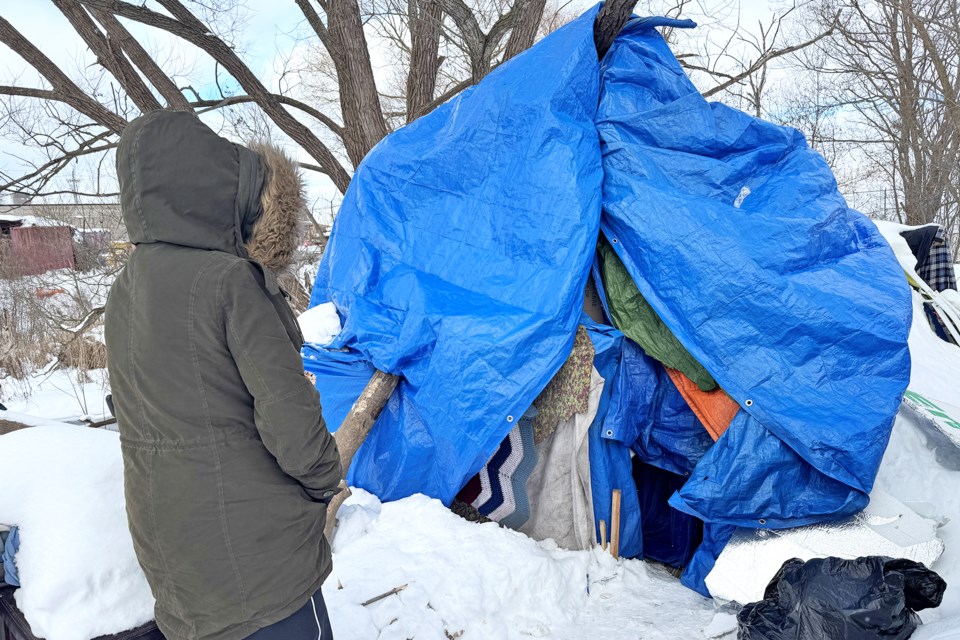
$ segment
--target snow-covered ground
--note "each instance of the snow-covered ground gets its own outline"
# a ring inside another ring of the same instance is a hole
[[[338,640],[382,639],[581,638],[633,639],[735,637],[735,619],[658,567],[635,560],[615,561],[601,550],[568,552],[492,524],[475,524],[460,519],[436,501],[418,495],[385,505],[366,492],[357,491],[341,510],[341,523],[334,541],[334,571],[323,588]],[[0,521],[18,519],[23,523],[22,578],[35,581],[18,598],[22,608],[33,610],[52,640],[82,640],[147,619],[151,605],[125,533],[117,434],[61,425],[20,431],[0,439]],[[942,468],[909,414],[899,415],[875,486],[923,514],[949,519],[939,532],[947,549],[934,567],[949,583],[942,607],[920,613],[925,623],[914,636],[920,640],[939,640],[960,637],[960,473]],[[105,415],[106,374],[90,371],[90,382],[80,383],[76,371],[39,372],[29,382],[31,396],[3,399],[10,411],[0,417],[35,423]],[[953,406],[960,406],[960,349],[937,339],[918,313],[911,335],[914,386]],[[43,505],[42,515],[26,514],[28,504]],[[50,439],[50,428],[78,436]],[[44,459],[32,460],[30,451],[54,451]],[[61,492],[46,491],[52,473]],[[369,604],[364,602],[397,589],[396,593]]]
[[[81,373],[75,370],[60,369],[55,371],[41,370],[25,381],[3,380],[4,396],[2,401],[8,410],[44,419],[56,421],[65,421],[85,419],[98,420],[110,415],[104,398],[109,392],[106,369],[99,369]]]
[[[514,639],[539,638],[574,639],[594,637],[632,639],[703,638],[716,613],[713,603],[680,585],[678,580],[660,569],[636,560],[615,561],[607,551],[565,551],[492,523],[478,524],[462,520],[437,501],[419,495],[386,505],[360,490],[342,507],[340,528],[334,542],[334,571],[323,587],[337,640],[480,638]],[[403,591],[365,607],[361,603],[405,584]]]

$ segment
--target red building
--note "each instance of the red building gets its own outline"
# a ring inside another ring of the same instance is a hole
[[[74,268],[76,264],[74,252],[73,231],[71,227],[47,220],[6,214],[0,216],[0,273],[8,277],[13,277],[39,274],[50,270],[66,268]]]

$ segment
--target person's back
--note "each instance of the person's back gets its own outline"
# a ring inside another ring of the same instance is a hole
[[[110,378],[123,449],[128,517],[137,554],[157,601],[156,621],[168,639],[229,640],[244,638],[317,602],[313,598],[330,569],[330,550],[323,536],[326,504],[342,478],[336,445],[322,421],[318,393],[303,376],[299,331],[270,271],[248,257],[248,243],[289,254],[297,212],[284,205],[301,202],[297,180],[294,194],[276,194],[277,183],[290,183],[291,167],[276,164],[283,158],[273,153],[258,154],[218,137],[191,114],[158,112],[133,121],[121,139],[117,160],[124,219],[136,248],[111,291],[106,310],[106,336]]]

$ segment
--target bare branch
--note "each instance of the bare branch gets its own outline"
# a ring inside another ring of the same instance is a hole
[[[832,35],[836,29],[834,25],[826,30],[806,41],[778,49],[773,49],[766,52],[744,70],[717,86],[703,93],[703,97],[710,97],[742,81],[756,72],[773,60],[804,49]]]
[[[126,125],[125,120],[88,96],[55,65],[52,61],[30,42],[4,18],[0,15],[0,40],[37,70],[51,85],[59,100],[69,105],[81,113],[116,133],[120,133]]]
[[[103,11],[93,10],[94,15],[99,23],[103,26],[109,36],[127,55],[166,100],[168,107],[174,110],[190,110],[190,105],[181,92],[167,75],[140,44],[132,36],[112,14]]]
[[[98,63],[114,76],[142,113],[163,108],[162,106],[118,47],[114,47],[81,5],[77,4],[72,0],[51,0],[67,19],[97,57]]]
[[[197,46],[226,68],[240,85],[281,129],[315,158],[340,191],[345,193],[350,181],[350,176],[325,144],[304,125],[286,111],[279,100],[267,89],[232,49],[198,20],[177,0],[160,0],[162,5],[177,18],[171,18],[142,6],[116,0],[80,0],[88,6],[118,15],[167,31]]]
[[[0,94],[13,96],[28,97],[47,100],[61,100],[56,92],[49,90],[21,87],[7,86],[0,85]]]
[[[295,108],[315,118],[327,127],[330,131],[339,136],[343,136],[343,127],[321,112],[303,102],[293,98],[279,94],[271,94],[272,97],[282,104]],[[255,96],[243,95],[227,97],[221,100],[198,100],[188,103],[189,108],[209,110],[213,108],[219,108],[236,104],[256,102]]]

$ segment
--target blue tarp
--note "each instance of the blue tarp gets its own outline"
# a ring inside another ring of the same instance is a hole
[[[659,467],[691,477],[670,503],[708,523],[701,551],[689,566],[685,582],[696,589],[734,526],[785,527],[844,516],[865,506],[909,373],[910,293],[892,252],[871,222],[846,206],[828,166],[798,133],[701,98],[654,27],[692,24],[663,19],[633,19],[599,65],[591,36],[596,8],[491,73],[478,85],[380,142],[359,167],[342,204],[319,273],[311,304],[333,301],[346,322],[335,348],[348,347],[376,367],[404,378],[353,464],[350,481],[389,500],[420,492],[448,501],[476,473],[562,363],[571,348],[599,232],[604,232],[643,294],[674,334],[743,409],[715,446],[692,433],[694,423],[668,399],[631,398],[629,379],[614,380],[595,435],[610,447],[633,448]],[[664,379],[620,336],[610,372],[638,371],[636,388],[665,389]],[[627,482],[629,455],[615,451],[591,471],[600,477],[594,493]],[[611,414],[642,405],[649,411],[643,423]]]
[[[398,392],[353,462],[351,481],[389,500],[419,491],[448,501],[483,464],[558,369],[572,346],[599,226],[602,173],[594,118],[599,91],[599,67],[591,35],[592,18],[588,15],[540,42],[534,55],[520,55],[490,74],[483,82],[381,141],[358,168],[340,209],[317,278],[312,303],[332,300],[345,320],[340,342],[361,352],[380,370],[404,375]]]

